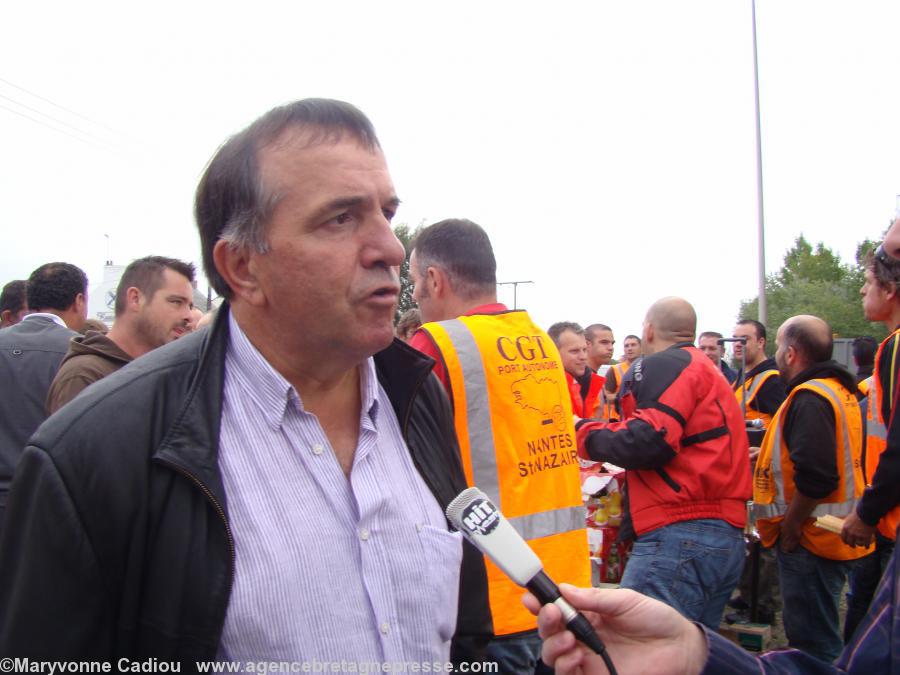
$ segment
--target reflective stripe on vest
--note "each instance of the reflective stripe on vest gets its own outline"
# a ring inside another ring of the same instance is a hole
[[[833,503],[819,503],[808,516],[812,518],[824,515],[846,516],[851,512],[856,502],[855,493],[853,462],[847,416],[842,402],[831,388],[819,381],[809,380],[804,388],[813,388],[823,396],[831,400],[834,408],[841,415],[841,420],[836,420],[843,432],[843,459],[844,463],[843,480],[843,489],[844,501]],[[753,512],[757,519],[771,519],[786,514],[787,506],[785,501],[782,465],[782,438],[784,422],[784,405],[779,412],[772,445],[772,458],[770,468],[775,491],[774,499],[772,504],[753,503]]]
[[[874,384],[874,375],[866,380],[868,387],[868,405],[866,425],[867,433],[867,438],[880,440],[886,443],[887,437],[887,428],[882,418],[880,406],[881,402],[879,398],[879,387]],[[867,477],[871,480],[871,476]]]
[[[440,322],[454,346],[462,369],[465,389],[467,423],[471,453],[473,481],[502,512],[503,508],[500,492],[498,470],[486,376],[480,351],[468,326],[458,319]],[[585,528],[585,512],[583,507],[577,506],[541,512],[507,519],[525,540],[540,538]]]

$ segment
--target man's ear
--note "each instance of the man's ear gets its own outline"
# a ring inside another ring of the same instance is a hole
[[[13,315],[13,311],[8,309],[0,311],[0,321],[4,322],[9,322]]]
[[[127,289],[125,295],[125,304],[126,310],[133,308],[136,310],[140,309],[141,300],[143,295],[137,287],[132,286]]]
[[[447,277],[443,270],[433,266],[429,266],[426,271],[425,281],[429,294],[438,298],[443,297],[449,289],[449,285]]]
[[[265,296],[256,273],[254,259],[258,254],[246,247],[234,247],[224,240],[220,240],[215,243],[213,251],[213,258],[216,269],[230,288],[235,298],[257,306],[265,303]]]

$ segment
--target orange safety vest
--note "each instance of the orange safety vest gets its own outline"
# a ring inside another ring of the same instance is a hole
[[[802,527],[801,544],[814,555],[833,560],[851,560],[866,556],[874,547],[854,547],[844,544],[839,535],[815,526],[815,518],[827,514],[843,517],[851,513],[864,488],[861,458],[862,421],[859,406],[854,395],[835,378],[812,379],[795,387],[776,413],[763,441],[754,473],[753,510],[762,544],[767,547],[774,547],[780,532],[780,526],[794,493],[794,467],[783,434],[784,419],[794,396],[801,390],[813,391],[831,404],[836,421],[837,461],[839,485],[833,492],[818,503]]]
[[[630,368],[631,364],[625,361],[619,363],[610,365],[609,370],[615,373],[615,378],[616,388],[615,393],[610,393],[604,386],[603,393],[604,402],[598,412],[602,413],[599,419],[610,422],[619,421],[622,417],[619,411],[616,407],[615,398],[619,392],[621,392],[623,378],[625,374]]]
[[[772,415],[751,409],[750,405],[755,399],[764,383],[772,377],[779,375],[779,371],[774,369],[769,369],[757,374],[744,382],[743,389],[737,389],[737,382],[735,382],[735,394],[739,407],[745,395],[747,396],[745,419],[747,420],[762,419],[766,430],[770,427],[772,420]]]
[[[591,570],[571,402],[559,352],[547,334],[536,326],[525,311],[513,311],[500,314],[463,316],[456,319],[423,325],[442,354],[451,386],[456,430],[468,483],[482,489],[535,551],[550,578],[583,586],[591,585]],[[506,635],[535,629],[535,618],[521,603],[522,589],[486,558],[489,598],[495,635]]]
[[[878,374],[884,347],[893,336],[898,336],[895,340],[894,361],[897,356],[897,346],[900,342],[900,329],[882,342],[876,354],[873,376],[867,380],[868,385],[868,406],[866,423],[867,433],[865,471],[866,481],[870,486],[881,456],[887,445],[887,425],[882,412],[882,402],[885,392]],[[900,505],[895,505],[879,522],[877,528],[880,533],[891,540],[895,540],[897,527],[900,522]],[[898,372],[892,363],[891,374]],[[896,384],[892,382],[890,390],[895,391]],[[891,401],[891,411],[895,402]]]

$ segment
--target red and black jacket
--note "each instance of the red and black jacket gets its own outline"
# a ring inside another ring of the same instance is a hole
[[[635,410],[627,420],[613,423],[585,421],[578,424],[578,452],[585,459],[609,462],[627,469],[628,515],[637,536],[681,520],[720,519],[741,528],[746,522],[746,502],[751,496],[751,478],[747,438],[740,409],[729,385],[709,359],[690,343],[680,343],[645,358],[635,368],[633,389]]]

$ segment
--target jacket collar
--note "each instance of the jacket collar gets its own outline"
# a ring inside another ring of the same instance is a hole
[[[198,358],[188,386],[187,394],[173,424],[155,453],[154,458],[173,467],[203,485],[224,509],[225,493],[218,465],[218,449],[223,398],[225,357],[229,339],[229,306],[226,301],[219,309],[215,320],[200,342]],[[387,348],[374,356],[376,376],[389,397],[405,439],[413,401],[419,389],[428,377],[435,361],[396,338]]]

